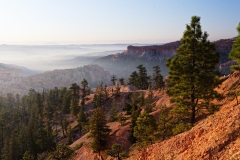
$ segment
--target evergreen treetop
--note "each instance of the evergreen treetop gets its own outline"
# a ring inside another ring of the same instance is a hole
[[[83,81],[81,83],[82,86],[84,90],[85,90],[85,89],[88,85],[88,81],[85,79],[83,79]]]
[[[115,84],[116,79],[117,80],[116,76],[113,74],[111,78],[112,85],[114,86]]]
[[[128,84],[131,85],[132,85],[140,89],[143,89],[144,90],[148,88],[149,84],[149,82],[148,82],[150,78],[147,74],[147,71],[145,67],[141,64],[142,65],[137,66],[138,70],[138,72],[135,71],[130,75]]]
[[[73,98],[74,97],[78,97],[78,93],[80,88],[76,83],[73,83],[70,88],[72,91]]]
[[[163,76],[161,74],[161,70],[159,65],[155,66],[153,68],[153,88],[156,89],[163,89],[164,85]]]
[[[130,76],[128,80],[128,84],[130,85],[137,86],[138,73],[136,71],[132,72],[132,74]]]
[[[144,112],[144,113],[140,115],[136,122],[136,126],[134,128],[134,137],[136,137],[137,141],[137,143],[141,146],[145,146],[153,142],[155,138],[154,134],[157,128],[156,120],[155,120],[153,116],[146,112]]]
[[[107,121],[103,110],[101,109],[103,108],[95,108],[95,109],[92,114],[90,118],[90,133],[88,137],[92,139],[91,146],[92,150],[93,148],[94,152],[96,152],[100,154],[100,151],[104,149],[106,144],[106,141],[109,135],[110,131],[109,127],[105,124],[107,124]]]

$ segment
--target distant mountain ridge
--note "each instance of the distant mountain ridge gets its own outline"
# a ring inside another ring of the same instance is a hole
[[[69,69],[60,69],[46,72],[26,77],[11,76],[5,77],[0,76],[0,94],[15,93],[25,94],[31,89],[33,89],[37,91],[40,91],[44,89],[50,89],[56,87],[62,88],[63,87],[68,87],[72,85],[70,84],[77,83],[79,86],[84,78],[88,81],[90,87],[96,87],[102,81],[105,83],[109,83],[111,78],[109,72],[106,71],[101,67],[97,65],[84,65],[86,66]]]
[[[8,64],[0,63],[0,73],[1,75],[6,74],[10,75],[8,76],[19,77],[24,77],[34,75],[40,73],[40,71],[31,70],[25,67],[20,66],[11,64]]]
[[[235,64],[237,63],[228,58],[228,55],[232,48],[233,43],[234,45],[235,39],[236,37],[233,38],[227,39],[221,39],[217,41],[214,42],[216,47],[216,51],[219,53],[220,57],[218,67],[219,71],[224,75],[226,75],[230,74],[230,69],[229,67],[234,64]]]
[[[126,51],[112,55],[102,57],[93,62],[93,63],[101,66],[112,74],[124,77],[128,77],[136,68],[139,64],[143,64],[146,67],[150,74],[152,73],[152,67],[156,65],[160,65],[163,74],[165,77],[168,73],[168,69],[165,64],[167,59],[172,57],[177,54],[176,50],[180,45],[180,41],[176,41],[161,45],[143,46],[128,46]],[[214,42],[216,47],[216,51],[220,54],[220,60],[218,68],[223,74],[230,74],[229,66],[235,63],[228,58],[228,54],[231,50],[235,38],[230,39],[222,39]]]

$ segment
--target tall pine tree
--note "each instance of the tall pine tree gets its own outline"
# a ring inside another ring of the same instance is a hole
[[[138,72],[134,71],[134,73],[133,71],[129,78],[128,83],[130,85],[132,85],[138,88],[143,90],[147,89],[149,85],[149,81],[150,77],[147,75],[147,71],[145,67],[141,64],[142,65],[137,66],[138,70]]]
[[[161,74],[161,70],[159,65],[155,66],[153,68],[153,80],[152,78],[153,82],[153,88],[156,89],[163,89],[164,88],[164,84],[163,77]]]
[[[113,74],[111,78],[112,85],[114,86],[115,84],[116,79],[117,80],[116,76]]]
[[[84,80],[81,82],[83,88],[81,89],[82,91],[82,96],[81,105],[84,106],[85,104],[85,98],[87,94],[87,91],[88,83],[86,79],[82,79]]]
[[[144,112],[144,113],[140,115],[136,122],[136,126],[134,128],[134,137],[136,137],[137,141],[137,143],[141,146],[145,146],[153,142],[155,138],[154,133],[156,131],[157,127],[156,121],[153,116],[146,112]]]
[[[90,118],[90,133],[88,137],[92,139],[91,146],[92,149],[100,155],[100,151],[104,149],[106,145],[106,141],[109,135],[110,130],[108,126],[107,125],[106,126],[107,122],[104,112],[102,108],[98,107],[93,112]]]
[[[131,85],[135,86],[136,88],[137,86],[138,74],[135,70],[134,73],[133,71],[128,80],[128,84]]]
[[[206,102],[209,102],[209,99],[213,99],[217,94],[214,89],[219,83],[219,78],[215,69],[216,64],[217,64],[220,56],[216,53],[214,44],[207,39],[208,35],[206,32],[202,33],[200,22],[200,17],[194,16],[193,15],[190,25],[186,25],[186,29],[182,38],[180,47],[177,50],[177,54],[173,58],[167,61],[167,65],[169,69],[169,73],[168,94],[172,96],[172,102],[177,102],[177,107],[181,107],[186,109],[190,114],[190,119],[192,126],[195,122],[196,116],[196,107],[204,106]]]
[[[148,83],[149,77],[147,76],[147,72],[146,68],[142,65],[140,65],[136,68],[138,68],[138,80],[137,78],[138,82],[138,86],[136,86],[140,89],[143,89],[144,90],[148,88]]]

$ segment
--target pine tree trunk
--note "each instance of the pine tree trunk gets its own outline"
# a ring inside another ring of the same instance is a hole
[[[195,97],[194,99],[194,94],[192,94],[191,97],[192,106],[191,107],[192,112],[191,115],[191,125],[193,126],[195,122],[195,111],[196,113],[194,101]]]
[[[120,155],[118,151],[117,158],[118,160],[122,160],[120,158]]]
[[[104,159],[101,155],[101,151],[99,151],[98,154],[98,156],[100,160],[104,160]]]

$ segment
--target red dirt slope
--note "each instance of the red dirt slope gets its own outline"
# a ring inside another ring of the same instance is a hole
[[[235,91],[240,89],[240,72],[236,72],[227,78],[217,90],[225,96],[223,100],[217,103],[222,104],[222,106],[219,111],[205,119],[196,124],[192,129],[184,133],[180,134],[162,142],[154,144],[148,147],[129,159],[148,160],[158,160],[165,159],[163,160],[172,159],[178,160],[203,159],[205,160],[214,159],[224,160],[229,159],[240,159],[240,105],[236,105],[236,100],[233,94]]]

